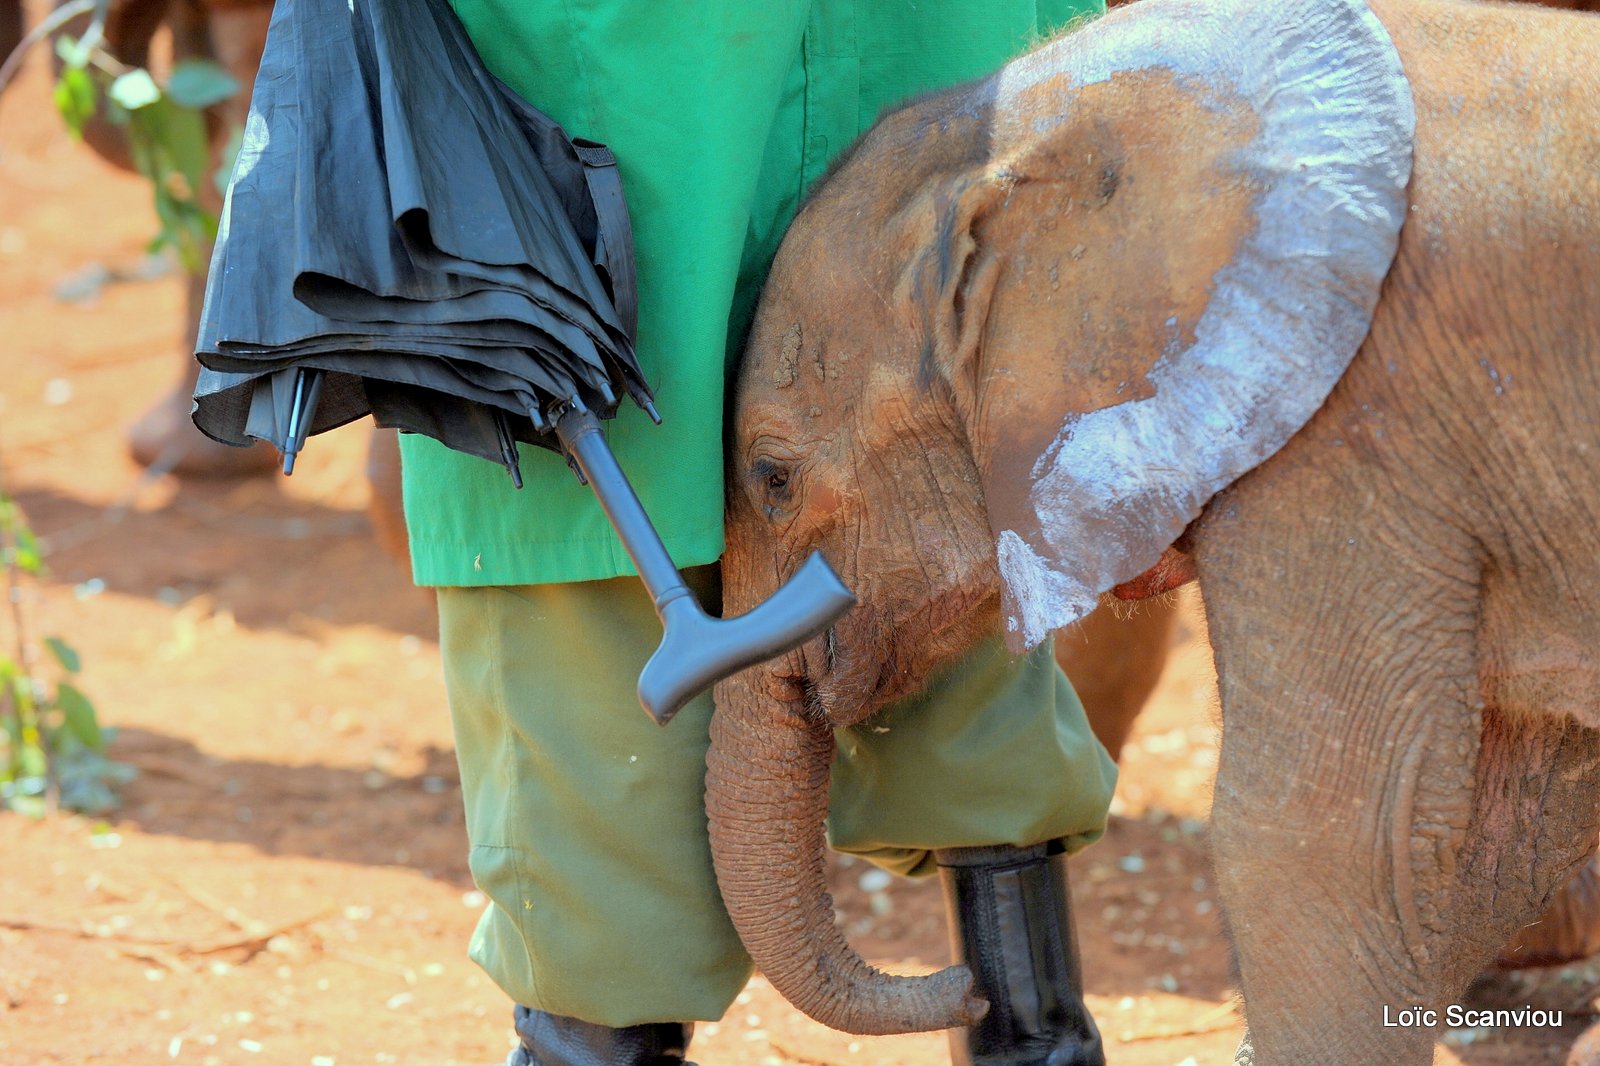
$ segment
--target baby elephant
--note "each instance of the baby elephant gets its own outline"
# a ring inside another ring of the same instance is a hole
[[[870,1032],[961,1025],[975,1017],[965,972],[893,979],[866,968],[833,929],[820,855],[832,725],[859,721],[997,627],[1019,651],[1089,611],[1105,589],[1151,594],[1199,575],[1215,652],[1225,724],[1213,819],[1219,887],[1237,954],[1250,1027],[1240,1063],[1425,1064],[1434,1033],[1384,1022],[1407,1006],[1443,1009],[1586,860],[1600,829],[1600,479],[1600,18],[1545,9],[1431,0],[1141,0],[970,85],[889,114],[801,212],[772,270],[739,382],[732,441],[726,609],[748,610],[815,547],[824,551],[862,601],[825,640],[720,685],[706,800],[727,908],[772,984],[821,1020]]]

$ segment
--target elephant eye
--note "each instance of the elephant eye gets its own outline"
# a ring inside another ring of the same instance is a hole
[[[776,505],[787,502],[790,496],[791,468],[766,457],[755,461],[752,467],[753,478],[759,484],[768,504],[767,509],[770,515]]]

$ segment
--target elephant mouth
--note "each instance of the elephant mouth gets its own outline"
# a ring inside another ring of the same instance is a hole
[[[859,724],[887,705],[917,691],[935,670],[981,638],[984,633],[998,629],[998,593],[976,599],[934,600],[917,610],[901,615],[859,607],[845,618],[846,630],[835,625],[805,648],[807,706],[814,719],[837,728]]]
[[[875,646],[865,641],[840,642],[835,630],[831,629],[819,639],[824,672],[807,680],[808,701],[818,718],[837,728],[858,725],[886,705],[909,693],[917,687],[918,674],[903,667],[895,649],[882,656],[862,652]]]

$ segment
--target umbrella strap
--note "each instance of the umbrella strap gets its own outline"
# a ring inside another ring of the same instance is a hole
[[[597,142],[574,138],[572,142],[583,165],[588,188],[596,210],[598,232],[594,259],[597,266],[605,271],[611,283],[613,303],[629,339],[636,338],[638,308],[633,243],[629,216],[615,157],[609,148]]]

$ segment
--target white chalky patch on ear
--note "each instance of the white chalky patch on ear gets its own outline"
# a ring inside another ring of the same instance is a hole
[[[1005,617],[1008,634],[1020,633],[1028,648],[1037,645],[1053,630],[1087,614],[1096,604],[1098,597],[1086,591],[1081,583],[1055,569],[1012,530],[1004,530],[997,539],[997,552],[1000,573],[1007,586],[1013,591],[1016,610]]]
[[[1388,33],[1360,0],[1144,0],[1005,67],[996,80],[997,130],[1015,148],[1060,121],[1032,119],[1016,109],[1025,91],[1054,78],[1061,82],[1063,115],[1073,106],[1071,90],[1125,71],[1164,69],[1226,100],[1246,100],[1260,116],[1260,135],[1225,161],[1263,190],[1253,206],[1255,228],[1212,282],[1212,297],[1195,326],[1192,346],[1162,355],[1147,375],[1155,394],[1086,414],[1068,413],[1053,444],[1036,460],[1028,499],[1039,524],[1036,540],[1007,529],[996,538],[1008,621],[1029,645],[1093,609],[1100,593],[1149,569],[1214,494],[1275,453],[1317,412],[1363,342],[1404,221],[1415,121],[1411,93]]]

